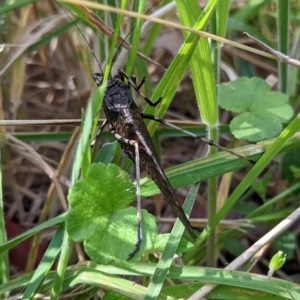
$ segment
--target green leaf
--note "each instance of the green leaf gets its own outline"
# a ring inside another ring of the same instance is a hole
[[[111,163],[117,151],[118,143],[119,142],[115,141],[111,143],[106,143],[106,144],[102,146],[94,161],[97,162],[102,162],[105,164]]]
[[[69,233],[75,241],[79,241],[85,239],[99,229],[99,225],[105,223],[110,215],[121,209],[126,207],[135,197],[135,189],[130,180],[129,176],[126,172],[122,171],[115,165],[110,164],[106,166],[101,163],[97,164],[93,164],[88,171],[86,178],[79,181],[71,188],[68,198],[71,208],[69,211],[67,219],[67,228]]]
[[[240,240],[232,239],[226,239],[224,242],[225,249],[232,255],[235,257],[239,256],[240,255],[245,251],[246,251],[246,247],[242,244]]]
[[[129,254],[133,252],[137,239],[137,213],[135,208],[126,208],[135,198],[135,188],[130,179],[129,175],[117,166],[112,164],[106,165],[100,163],[91,165],[86,177],[75,184],[72,188],[68,197],[71,207],[68,213],[67,220],[67,230],[70,236],[76,241],[84,241],[84,246],[87,253],[94,261],[101,263],[108,263],[113,260],[118,261],[126,261]],[[154,217],[147,213],[146,211],[142,211],[142,225],[143,241],[141,246],[142,252],[151,250],[154,238],[157,233],[157,228]],[[134,261],[141,257],[141,252],[131,260]]]
[[[295,178],[299,179],[300,177],[300,168],[297,167],[293,165],[291,166],[290,167],[291,171],[293,174]]]
[[[296,243],[296,239],[295,235],[291,232],[285,232],[277,238],[274,243],[275,245],[276,250],[278,250],[283,251],[286,255],[288,260],[292,258],[297,244]]]
[[[277,92],[271,92],[268,84],[260,78],[240,78],[240,79],[220,85],[220,99],[219,103],[222,108],[235,113],[240,113],[240,115],[232,120],[230,124],[230,128],[235,137],[239,139],[246,139],[252,142],[274,137],[280,134],[283,122],[289,120],[293,114],[293,110],[287,103],[288,99],[287,96]]]
[[[298,177],[299,172],[300,164],[299,155],[300,157],[300,148],[294,148],[296,149],[292,149],[284,154],[281,165],[281,177],[282,179],[286,179],[289,183],[298,182],[299,182]]]
[[[256,210],[258,206],[256,203],[246,201],[245,199],[240,199],[234,206],[233,208],[234,212],[235,212],[242,215],[246,215]]]
[[[237,11],[237,13],[235,13],[234,18],[239,21],[245,23],[257,16],[258,12],[262,10],[271,0],[250,0],[243,8]]]
[[[266,201],[266,194],[267,188],[269,184],[270,183],[272,178],[271,179],[271,174],[268,174],[263,177],[263,178],[252,183],[251,186],[254,189],[264,202]]]
[[[107,218],[106,225],[102,227],[99,226],[98,230],[94,232],[94,234],[84,241],[84,246],[87,253],[93,261],[104,264],[108,264],[112,261],[122,262],[122,263],[126,262],[130,254],[135,250],[135,246],[137,242],[137,214],[135,208],[129,208],[118,211],[109,218]],[[154,239],[157,234],[157,227],[155,217],[144,210],[142,210],[142,230],[143,238],[140,250],[129,262],[135,262],[141,260],[142,254],[143,253],[152,251],[153,247]]]

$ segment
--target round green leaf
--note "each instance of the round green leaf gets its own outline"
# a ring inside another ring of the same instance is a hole
[[[116,212],[109,220],[106,227],[99,227],[97,231],[94,234],[84,241],[84,247],[86,252],[93,261],[103,264],[107,264],[113,261],[120,262],[125,262],[131,253],[135,250],[135,246],[137,242],[137,212],[135,208],[128,208]],[[139,252],[134,255],[129,261],[129,263],[140,261],[143,253],[150,252],[153,248],[154,240],[157,233],[157,227],[155,217],[144,210],[142,210],[142,234],[143,238]]]
[[[68,198],[70,206],[66,221],[68,233],[75,241],[84,241],[85,250],[92,260],[103,264],[115,261],[123,262],[127,260],[130,253],[134,251],[137,240],[137,210],[134,208],[126,208],[136,197],[136,189],[132,183],[128,174],[117,166],[112,164],[107,165],[100,163],[91,165],[86,177],[76,183],[71,189]],[[141,249],[132,259],[133,262],[141,258],[143,252],[152,250],[155,236],[157,235],[157,226],[154,217],[145,211],[142,211],[142,230],[143,240],[141,245]]]
[[[135,188],[132,183],[128,174],[117,166],[112,164],[106,165],[101,163],[91,165],[86,177],[76,183],[70,190],[68,198],[70,205],[70,207],[67,218],[67,229],[70,236],[76,241],[81,241],[94,234],[94,232],[98,230],[99,226],[104,227],[115,212],[127,206],[135,199]]]
[[[223,108],[234,113],[239,113],[240,115],[233,119],[230,124],[230,128],[235,137],[239,139],[246,139],[254,142],[272,138],[280,134],[282,127],[282,122],[289,120],[293,114],[293,110],[288,104],[288,98],[286,95],[276,92],[272,92],[268,84],[263,80],[259,78],[240,78],[240,79],[227,83],[221,85],[219,92],[219,105]]]

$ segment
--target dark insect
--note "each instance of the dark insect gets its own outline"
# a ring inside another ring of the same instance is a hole
[[[138,223],[137,236],[137,241],[134,251],[128,255],[128,260],[132,258],[140,249],[142,238],[141,218],[140,179],[140,166],[146,171],[158,187],[172,208],[174,213],[180,220],[183,224],[193,240],[196,240],[196,236],[189,221],[177,199],[173,189],[161,166],[153,143],[143,119],[150,119],[172,127],[206,143],[211,146],[214,146],[233,155],[250,162],[247,158],[216,144],[212,141],[206,138],[200,137],[190,132],[184,130],[152,115],[141,113],[133,100],[129,90],[131,85],[140,95],[140,89],[145,81],[145,77],[138,86],[134,77],[127,76],[124,71],[119,70],[116,76],[109,76],[103,104],[104,112],[107,118],[100,127],[91,146],[93,147],[95,141],[105,126],[109,126],[110,131],[118,141],[122,149],[125,153],[136,165],[136,177],[137,187],[136,191],[137,199],[137,219]],[[98,87],[102,85],[103,75],[100,63],[85,37],[80,30],[75,23],[75,25],[89,46],[94,57],[98,64],[101,73],[94,73],[93,77]],[[148,104],[155,107],[161,100],[161,98],[153,103],[150,99],[143,97]],[[126,78],[128,84],[124,83]]]
[[[107,118],[102,125],[96,136],[98,136],[104,127],[108,124],[110,131],[119,142],[123,150],[136,164],[137,187],[138,217],[138,236],[137,243],[133,252],[129,255],[128,259],[132,258],[139,250],[142,240],[140,206],[139,179],[139,165],[146,171],[162,192],[166,200],[172,208],[174,213],[181,221],[193,239],[196,239],[193,229],[176,197],[173,189],[161,166],[153,143],[142,117],[160,120],[153,116],[141,114],[137,106],[133,100],[127,87],[124,82],[125,77],[132,83],[134,88],[138,91],[143,83],[144,79],[138,87],[122,70],[118,70],[118,75],[114,77],[109,77],[103,104],[104,112]],[[95,73],[93,77],[99,87],[102,83],[102,74]],[[154,103],[150,100],[145,98],[148,104],[155,106],[159,103],[161,99]]]
[[[97,138],[106,125],[109,125],[109,130],[118,141],[122,149],[136,165],[137,197],[138,232],[137,241],[134,251],[130,253],[128,259],[130,259],[139,251],[142,240],[140,204],[140,166],[146,171],[158,187],[173,210],[174,214],[179,218],[194,241],[196,237],[191,225],[177,199],[173,189],[161,166],[152,140],[143,119],[150,119],[172,127],[205,142],[210,145],[226,151],[242,159],[249,161],[248,159],[236,153],[216,144],[211,140],[201,137],[195,135],[163,120],[151,115],[141,113],[132,98],[128,88],[132,86],[138,93],[145,80],[145,77],[137,87],[136,85],[135,78],[127,76],[123,70],[118,70],[118,75],[109,77],[103,104],[104,112],[107,118],[101,126],[95,138]],[[94,73],[93,77],[98,87],[101,86],[103,74],[99,73]],[[156,106],[161,100],[161,98],[154,102],[144,96],[145,101],[152,106]],[[125,84],[124,79],[128,79],[129,85]]]

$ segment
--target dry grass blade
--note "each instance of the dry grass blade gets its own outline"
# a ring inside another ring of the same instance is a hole
[[[111,28],[106,25],[103,21],[99,19],[97,15],[94,14],[92,10],[85,6],[80,5],[82,6],[79,7],[85,12],[88,19],[91,23],[105,35],[111,39],[112,39],[114,32]],[[118,36],[117,41],[117,43],[129,51],[132,49],[132,46],[120,36]],[[155,61],[146,56],[139,52],[137,52],[137,55],[141,58],[148,62],[160,67],[164,70],[165,70],[163,66]]]
[[[273,54],[278,58],[278,62],[279,61],[292,65],[299,67],[300,67],[300,61],[295,59],[293,59],[288,56],[284,54],[279,51],[275,50],[264,43],[255,38],[248,33],[246,32],[243,33],[252,39],[262,47],[272,54]]]
[[[65,205],[66,201],[62,188],[54,171],[41,157],[32,147],[25,143],[19,140],[12,136],[12,135],[8,134],[8,139],[16,144],[20,146],[24,149],[29,153],[30,153],[32,158],[32,162],[33,162],[43,170],[49,177],[52,180],[56,187],[60,201]]]
[[[9,51],[7,53],[0,62],[0,77],[4,75],[5,73],[12,65],[27,49],[44,35],[50,31],[58,27],[65,18],[65,16],[60,15],[56,15],[46,19],[39,20],[27,28],[20,38],[20,39],[14,42],[14,44],[18,44],[21,46],[16,47]]]
[[[78,126],[82,123],[81,119],[59,119],[55,120],[0,120],[0,127],[3,126],[33,126],[31,125],[40,126],[59,125],[74,126]],[[199,127],[199,122],[195,121],[174,120],[172,119],[165,119],[166,122],[171,123],[175,125],[182,126],[195,126]],[[105,119],[99,119],[98,123],[103,123]],[[202,125],[205,126],[205,124]]]
[[[78,126],[81,124],[81,120],[79,119],[57,119],[55,120],[0,120],[0,126],[28,126],[35,125],[40,126],[59,125]],[[103,121],[103,119],[100,119],[99,122]]]
[[[150,16],[144,15],[131,11],[119,9],[111,6],[97,3],[89,2],[84,2],[80,0],[61,0],[57,2],[70,3],[80,6],[84,3],[84,5],[93,8],[114,13],[122,14],[131,17],[135,18],[139,18],[150,21],[155,23],[189,32],[194,33],[200,36],[206,37],[212,39],[221,43],[227,44],[250,52],[255,53],[261,56],[269,58],[276,60],[282,60],[278,56],[250,47],[244,45],[221,37],[202,31],[196,30],[196,29],[185,26],[172,22]],[[291,59],[285,62],[288,64],[295,64]]]

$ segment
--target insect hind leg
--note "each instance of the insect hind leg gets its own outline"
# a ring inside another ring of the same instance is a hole
[[[194,138],[202,141],[211,146],[217,147],[219,150],[224,151],[230,153],[230,154],[248,162],[248,163],[255,164],[255,162],[231,150],[221,146],[217,144],[212,140],[208,139],[209,138],[199,136],[191,132],[185,130],[175,125],[153,115],[142,113],[142,118],[147,119],[153,120],[160,123],[175,129],[184,133]]]
[[[146,77],[143,77],[143,78],[139,85],[137,86],[136,78],[135,76],[131,76],[130,78],[133,82],[136,87],[136,89],[139,93],[140,91],[140,89],[144,84],[146,80]]]
[[[136,185],[137,207],[137,223],[138,221],[137,228],[137,242],[136,242],[134,250],[129,254],[127,260],[130,260],[140,249],[142,241],[142,236],[141,215],[141,211],[140,180],[140,168],[139,161],[140,163],[139,150],[139,146],[137,141],[128,139],[121,136],[117,133],[115,131],[112,127],[110,130],[111,133],[116,139],[121,141],[127,144],[129,144],[135,147],[135,155],[136,177]]]
[[[137,87],[136,82],[136,78],[133,76],[128,76],[123,70],[119,69],[118,72],[121,77],[121,78],[125,78],[127,79],[129,83],[129,87],[132,86],[143,98],[150,106],[155,107],[161,102],[162,98],[161,96],[157,101],[154,102],[148,98],[142,93],[141,94],[140,89],[145,82],[145,76]]]

